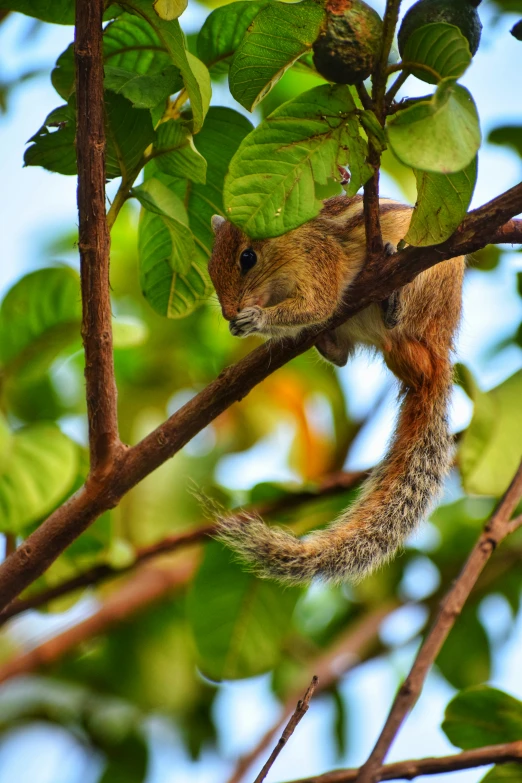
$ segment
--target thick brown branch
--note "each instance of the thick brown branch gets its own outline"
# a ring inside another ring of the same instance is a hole
[[[0,566],[0,610],[6,606],[29,585],[104,511],[115,506],[129,490],[178,451],[200,431],[233,403],[245,397],[255,386],[280,367],[312,346],[319,335],[311,330],[294,340],[264,344],[235,365],[226,369],[209,385],[143,440],[123,454],[107,476],[97,482],[91,481],[59,508],[10,556]],[[490,243],[522,241],[522,222],[509,219],[522,211],[522,183],[469,214],[451,238],[438,246],[426,248],[408,248],[392,256],[384,257],[378,269],[373,264],[371,271],[364,269],[355,282],[346,301],[326,328],[335,327],[373,302],[382,301],[395,290],[414,279],[420,272],[441,261],[478,250]]]
[[[59,660],[82,642],[103,633],[147,606],[159,600],[190,579],[194,571],[194,562],[187,563],[180,567],[166,569],[158,568],[145,568],[141,570],[119,590],[113,593],[96,612],[77,624],[39,645],[28,652],[14,657],[0,667],[0,682],[21,674],[25,674],[50,665]]]
[[[256,778],[254,783],[263,783],[263,782],[278,756],[292,735],[297,726],[308,710],[309,704],[318,683],[318,678],[314,675],[310,684],[302,700],[299,700],[294,712],[284,730],[269,758]]]
[[[497,546],[515,528],[509,521],[522,495],[522,461],[518,471],[493,515],[485,527],[467,560],[460,574],[441,603],[439,611],[432,627],[418,653],[408,676],[398,692],[380,736],[366,763],[362,766],[357,779],[359,783],[374,783],[377,779],[383,761],[403,722],[418,698],[428,673],[461,611],[481,572]]]
[[[376,780],[414,779],[419,776],[438,774],[483,766],[491,764],[502,764],[510,762],[522,763],[522,740],[510,743],[488,746],[444,757],[431,757],[422,759],[397,762],[383,766],[378,771]],[[293,781],[291,783],[352,783],[357,780],[358,769],[335,770],[324,774]]]
[[[103,0],[85,0],[76,4],[75,52],[76,72],[77,120],[76,140],[78,175],[79,244],[83,317],[82,332],[85,354],[85,369],[91,469],[95,473],[108,469],[114,452],[119,446],[117,415],[117,396],[113,365],[111,311],[109,287],[109,262],[110,240],[105,211],[105,140],[103,84],[102,32]]]

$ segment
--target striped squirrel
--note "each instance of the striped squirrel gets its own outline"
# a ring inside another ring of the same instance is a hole
[[[451,441],[448,431],[447,412],[452,380],[450,353],[460,318],[464,257],[442,262],[424,271],[382,306],[373,303],[336,329],[321,333],[315,347],[329,361],[342,367],[359,343],[380,350],[387,365],[400,381],[402,402],[396,430],[387,453],[368,479],[357,502],[326,528],[299,539],[284,529],[267,525],[257,515],[225,516],[218,521],[218,537],[232,547],[259,575],[291,584],[308,584],[315,576],[331,582],[356,581],[392,556],[428,510],[450,465]],[[305,328],[325,323],[332,315],[365,262],[366,249],[362,198],[338,196],[325,201],[318,217],[282,236],[253,241],[220,215],[212,218],[215,241],[208,269],[231,333],[242,338],[253,333],[275,338],[297,334]],[[380,199],[380,215],[383,239],[393,246],[406,235],[413,209],[389,199]]]

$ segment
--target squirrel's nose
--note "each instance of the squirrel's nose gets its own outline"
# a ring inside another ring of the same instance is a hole
[[[239,313],[240,309],[237,305],[231,306],[226,305],[222,305],[222,312],[223,316],[226,320],[230,320],[236,316]]]

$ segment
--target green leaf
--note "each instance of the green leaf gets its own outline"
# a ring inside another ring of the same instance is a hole
[[[127,737],[120,742],[109,747],[105,746],[104,750],[107,755],[107,764],[98,783],[143,783],[147,777],[148,755],[147,745],[143,737],[136,733]]]
[[[275,583],[258,579],[233,562],[233,555],[218,543],[212,543],[206,548],[203,563],[194,581],[189,596],[188,611],[203,673],[214,680],[239,679],[256,675],[268,670],[276,664],[281,654],[281,644],[288,632],[293,611],[301,591],[295,588],[283,588]]]
[[[405,237],[406,242],[415,246],[426,246],[438,244],[446,240],[457,228],[466,214],[472,197],[476,181],[477,171],[477,157],[462,171],[450,174],[440,174],[415,170],[415,175],[417,183],[417,199],[408,231]]]
[[[177,19],[169,21],[162,19],[155,13],[149,0],[126,0],[120,5],[130,9],[148,21],[161,42],[162,47],[166,49],[176,67],[180,70],[190,102],[193,116],[193,130],[195,134],[200,131],[210,103],[211,92],[210,77],[205,65],[187,51],[183,34]]]
[[[128,316],[113,318],[112,324],[113,332],[113,344],[115,349],[124,349],[136,347],[144,344],[149,336],[149,331],[146,323],[136,318]]]
[[[325,19],[325,12],[315,0],[303,0],[299,3],[289,4],[274,2],[259,11],[248,28],[247,32],[237,50],[230,67],[229,80],[230,90],[234,98],[247,109],[252,111],[284,73],[301,55],[310,50],[320,31]]]
[[[153,5],[154,10],[161,19],[168,21],[178,18],[183,13],[187,6],[189,0],[154,0]]]
[[[457,694],[447,707],[442,728],[450,741],[456,746],[466,750],[484,746],[516,741],[522,736],[522,703],[518,700],[502,691],[483,685],[470,688]]]
[[[199,33],[197,40],[197,55],[210,69],[219,62],[229,60],[238,48],[248,28],[261,9],[265,8],[268,4],[267,0],[240,0],[214,10],[206,19]]]
[[[493,144],[500,145],[505,145],[513,149],[522,158],[522,126],[508,125],[504,125],[493,129],[488,136],[487,141]]]
[[[72,486],[77,474],[78,447],[53,424],[35,424],[15,432],[11,437],[9,456],[0,475],[0,528],[1,532],[20,533],[28,525],[50,512]]]
[[[75,271],[67,267],[40,269],[21,278],[7,293],[0,308],[0,360],[3,365],[3,376],[21,375],[32,376],[42,375],[59,353],[66,347],[79,339],[81,316],[80,291],[79,277]]]
[[[44,22],[66,25],[73,25],[75,22],[75,4],[74,0],[0,0],[0,9],[6,9],[29,15]],[[105,10],[104,19],[110,19],[118,13],[119,9],[117,5],[111,5]]]
[[[173,65],[168,66],[160,73],[140,75],[130,71],[105,65],[104,88],[122,95],[130,101],[135,108],[153,108],[159,103],[166,100],[169,96],[180,89],[182,85],[178,69]]]
[[[324,186],[330,178],[338,179],[338,165],[349,165],[351,178],[348,194],[353,195],[372,173],[365,160],[366,145],[360,134],[353,101],[349,87],[342,85],[320,85],[279,107],[247,136],[232,159],[225,182],[224,198],[227,217],[252,238],[262,238],[280,235],[299,226],[317,215],[322,205],[315,193],[314,182]]]
[[[139,163],[145,150],[154,139],[154,130],[149,110],[134,108],[126,98],[113,92],[105,92],[106,118],[106,175],[108,179],[125,175],[134,170]],[[61,174],[76,175],[75,118],[74,95],[69,104],[56,109],[47,117],[43,127],[29,140],[34,142],[26,151],[24,157],[24,165],[38,165]],[[58,130],[50,131],[54,126],[58,126]]]
[[[195,246],[193,237],[188,224],[188,218],[183,203],[173,191],[158,177],[150,177],[140,186],[132,191],[147,211],[142,217],[140,224],[139,239],[140,275],[142,290],[146,299],[157,312],[170,318],[183,316],[190,312],[207,291],[207,283],[199,268],[195,263]],[[158,230],[158,220],[167,229],[167,233]]]
[[[107,138],[106,161],[106,172],[107,178],[122,176],[127,176],[136,169],[146,149],[152,142],[154,138],[154,130],[149,110],[133,108],[132,104],[122,96],[108,91],[105,96],[106,113],[107,119],[106,128]]]
[[[521,457],[520,441],[512,435],[522,431],[522,407],[520,403],[522,396],[522,371],[519,371],[498,386],[487,393],[475,391],[473,398],[475,404],[473,418],[461,441],[458,457],[464,489],[467,493],[483,495],[499,496],[504,492],[517,468]]]
[[[225,174],[230,161],[240,142],[253,126],[245,117],[234,110],[222,107],[212,107],[209,111],[203,129],[193,140],[197,150],[208,161],[207,180],[205,185],[167,176],[158,170],[157,161],[153,160],[145,170],[170,189],[186,206],[189,224],[195,244],[190,267],[183,276],[178,274],[174,276],[170,260],[172,249],[172,241],[167,227],[159,216],[146,212],[142,216],[139,229],[140,266],[143,286],[148,291],[147,298],[152,307],[162,315],[173,318],[185,316],[208,297],[212,289],[207,270],[207,263],[213,243],[213,235],[210,221],[213,214],[223,214],[222,192]]]
[[[407,62],[412,73],[418,78],[431,84],[435,84],[445,78],[458,79],[466,70],[470,64],[472,59],[468,41],[457,26],[444,23],[431,23],[416,29],[407,40],[403,55],[403,63]],[[423,69],[410,67],[414,64],[427,66],[433,73]]]
[[[179,120],[169,120],[160,124],[157,129],[153,153],[157,166],[162,172],[174,177],[184,177],[198,183],[205,184],[207,165],[206,161],[194,146],[193,138],[186,124]]]
[[[172,251],[170,259],[174,272],[185,273],[190,269],[192,259],[195,249],[191,232],[188,226],[188,218],[182,201],[157,178],[152,177],[145,180],[143,184],[132,190],[132,195],[136,197],[144,208],[153,213],[160,216],[170,235],[172,243]]]
[[[387,135],[390,146],[399,160],[415,169],[447,174],[460,171],[468,166],[474,158],[480,146],[481,138],[478,116],[474,102],[469,92],[451,79],[444,79],[439,84],[435,93],[431,98],[421,99],[412,106],[396,113],[387,121]]]
[[[522,765],[518,763],[506,763],[508,764],[496,765],[482,778],[481,783],[522,783]]]
[[[476,614],[476,607],[465,607],[459,621],[452,629],[442,649],[437,658],[437,667],[448,682],[457,689],[461,689],[479,684],[489,679],[491,667],[491,655],[488,637]]]
[[[141,102],[146,101],[146,85],[150,84],[156,96],[162,91],[158,101],[181,89],[183,85],[180,71],[172,63],[172,59],[148,22],[140,17],[125,13],[105,27],[103,38],[103,48],[106,80],[105,87],[117,91],[116,77],[106,79],[114,68],[123,83],[123,73],[127,74],[128,80],[137,79],[137,83],[131,83],[128,88],[122,89],[122,94],[132,102],[139,88]],[[63,99],[68,100],[75,90],[74,44],[70,44],[58,59],[51,75],[52,84]],[[152,99],[148,99],[147,104],[153,107]],[[150,79],[140,80],[140,76],[146,76]]]
[[[29,141],[34,143],[24,151],[24,166],[41,166],[45,169],[66,175],[76,175],[75,124],[75,111],[68,105],[63,105],[52,111],[47,117],[43,125]]]

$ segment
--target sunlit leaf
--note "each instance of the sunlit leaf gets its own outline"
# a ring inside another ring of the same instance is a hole
[[[267,0],[239,0],[224,6],[215,9],[206,19],[199,33],[197,41],[197,49],[198,57],[210,68],[220,62],[231,58],[240,44],[249,26],[262,8],[268,5]]]
[[[410,244],[416,246],[427,246],[441,243],[448,238],[460,224],[467,211],[473,194],[477,173],[477,159],[475,158],[466,168],[459,172],[451,174],[440,174],[422,171],[415,171],[417,186],[417,199],[408,231],[404,239]]]
[[[0,477],[0,531],[5,532],[20,533],[26,526],[48,513],[72,486],[77,473],[78,447],[53,424],[35,424],[14,432],[11,437],[9,454]]]
[[[251,22],[242,41],[237,49],[230,67],[229,79],[230,89],[234,98],[251,112],[283,74],[301,55],[310,50],[320,31],[325,18],[325,13],[321,6],[313,0],[302,0],[296,4],[289,4],[274,2],[261,9]]]
[[[8,376],[17,374],[34,375],[42,374],[65,347],[79,340],[81,315],[79,276],[75,271],[67,267],[40,269],[23,277],[8,291],[0,308],[0,360],[3,365],[3,373]]]
[[[433,97],[420,99],[412,106],[397,112],[387,120],[387,137],[392,150],[401,161],[415,169],[446,174],[460,171],[468,166],[475,157],[481,141],[481,136],[477,111],[470,93],[451,79],[444,79],[439,84]]]
[[[168,21],[178,18],[183,13],[187,6],[189,0],[154,0],[153,5],[155,11],[161,19]]]
[[[505,764],[500,764],[495,766],[482,778],[481,783],[522,783],[522,765],[518,763],[509,763]]]
[[[252,238],[261,238],[283,234],[316,216],[323,204],[315,193],[315,182],[325,185],[329,178],[338,178],[338,165],[349,165],[351,176],[348,194],[353,195],[372,172],[365,160],[366,146],[360,134],[350,87],[342,85],[321,85],[282,105],[248,135],[231,161],[225,184],[224,196],[226,216]]]
[[[273,582],[261,580],[248,573],[233,561],[231,553],[219,544],[211,544],[206,547],[204,561],[193,583],[189,599],[189,616],[200,659],[200,665],[204,674],[214,680],[246,678],[264,672],[274,666],[281,654],[281,643],[288,631],[291,617],[300,591],[295,588],[284,588]]]
[[[522,431],[522,371],[519,371],[498,386],[486,393],[476,389],[471,393],[475,406],[472,420],[461,441],[458,456],[464,488],[468,492],[477,494],[499,496],[504,492],[517,468],[521,457],[521,448],[520,439],[514,438],[513,434]]]

